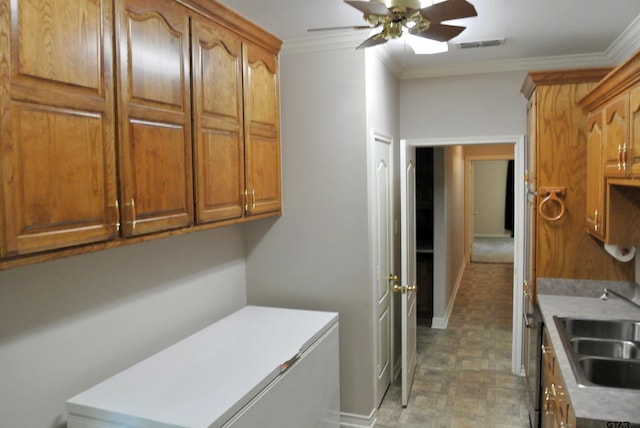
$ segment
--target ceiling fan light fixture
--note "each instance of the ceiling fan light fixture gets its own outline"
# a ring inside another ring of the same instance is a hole
[[[416,53],[436,53],[448,51],[448,41],[458,36],[467,27],[455,25],[443,24],[443,22],[477,16],[477,12],[474,6],[466,0],[431,0],[432,5],[424,7],[420,0],[344,0],[344,2],[363,13],[363,18],[369,24],[364,26],[336,27],[323,28],[327,30],[344,28],[361,29],[372,29],[381,28],[380,32],[373,34],[355,49],[362,49],[383,44],[390,40],[402,37],[405,32],[410,45]],[[410,39],[410,35],[419,38],[431,40],[423,43]],[[317,31],[323,29],[311,29],[308,31]]]
[[[395,39],[401,37],[403,33],[403,27],[400,22],[390,21],[385,24],[383,30],[381,34],[386,40]]]
[[[434,40],[428,39],[410,34],[406,33],[404,37],[405,37],[407,42],[414,52],[414,53],[419,55],[430,54],[435,54],[447,52],[449,48],[448,42],[439,42]]]

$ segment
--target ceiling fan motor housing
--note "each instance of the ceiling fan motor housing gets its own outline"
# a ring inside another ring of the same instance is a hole
[[[395,8],[400,8],[418,10],[422,8],[421,4],[419,0],[376,0],[385,5],[388,9],[392,10]]]

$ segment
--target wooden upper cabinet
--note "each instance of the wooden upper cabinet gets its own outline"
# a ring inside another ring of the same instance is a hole
[[[0,0],[0,59],[0,151],[2,155],[0,167],[0,257],[9,257],[111,239],[118,234],[118,219],[115,158],[115,135],[112,57],[112,2],[107,0]]]
[[[245,205],[249,216],[273,212],[278,214],[281,210],[280,143],[279,128],[280,111],[279,106],[279,89],[277,56],[257,46],[250,44],[244,44],[244,93],[245,131],[246,187],[247,201]]]
[[[123,244],[192,231],[281,214],[278,56],[281,41],[215,0],[0,0],[0,221],[0,269]]]
[[[587,164],[586,187],[586,227],[588,232],[593,235],[602,240],[605,236],[605,222],[603,221],[605,212],[604,193],[604,185],[602,155],[603,129],[602,131],[603,116],[603,112],[599,111],[588,117],[587,128]]]
[[[116,29],[118,41],[117,51],[119,104],[118,109],[123,233],[128,236],[143,234],[188,226],[193,223],[190,74],[189,18],[187,9],[171,0],[117,0]]]
[[[195,193],[196,221],[200,223],[240,218],[244,215],[244,140],[242,84],[242,42],[230,33],[206,21],[193,18],[192,23],[193,100],[194,108]]]
[[[630,135],[629,146],[627,150],[627,168],[631,175],[638,177],[640,174],[640,86],[631,90],[630,95],[630,113],[629,117],[630,127]]]
[[[603,138],[604,136],[603,149],[604,176],[626,176],[627,170],[625,159],[629,145],[629,94],[626,93],[617,98],[607,105],[604,109]]]

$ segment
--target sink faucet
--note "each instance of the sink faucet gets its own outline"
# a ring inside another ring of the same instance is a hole
[[[605,288],[604,287],[603,293],[600,297],[600,299],[604,300],[608,300],[608,294],[610,293],[620,298],[637,307],[638,308],[640,308],[639,304],[624,296],[612,290]]]

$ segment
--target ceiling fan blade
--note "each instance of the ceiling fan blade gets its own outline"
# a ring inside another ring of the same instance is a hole
[[[436,23],[432,22],[427,30],[420,32],[411,32],[411,34],[422,37],[438,41],[443,42],[447,41],[455,37],[461,33],[466,27],[448,25]]]
[[[355,26],[343,26],[333,27],[313,28],[307,29],[307,32],[324,31],[335,30],[348,29],[357,30],[370,29],[377,28],[373,26],[361,25],[357,25]]]
[[[345,0],[345,4],[346,3],[362,12],[366,15],[385,16],[391,16],[392,14],[389,10],[384,4],[379,2],[375,0],[369,1],[365,1]]]
[[[356,49],[362,49],[386,43],[387,41],[382,35],[381,33],[374,35],[370,37],[357,47]]]
[[[426,19],[432,22],[440,22],[450,20],[477,16],[477,12],[474,6],[465,0],[449,0],[420,9],[421,15]]]

